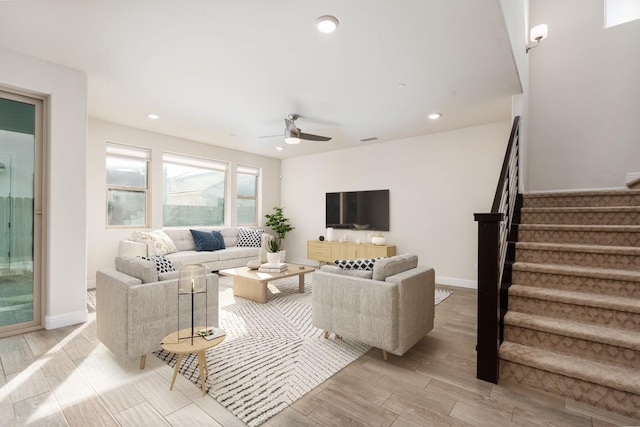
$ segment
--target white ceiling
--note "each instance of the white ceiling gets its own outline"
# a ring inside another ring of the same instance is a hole
[[[510,119],[511,96],[521,90],[498,0],[332,0],[17,0],[0,2],[0,46],[85,71],[88,76],[88,105],[90,117],[157,132],[278,158],[284,158],[361,145],[360,138],[375,137],[384,141]],[[296,123],[302,131],[333,137],[331,142],[307,141],[279,152],[274,147],[284,145],[284,117],[293,112],[302,115]],[[335,15],[341,22],[335,34],[318,33],[314,25],[316,18],[325,14]],[[444,116],[435,122],[426,118],[430,112],[441,112]],[[152,111],[162,117],[154,122],[145,115]]]

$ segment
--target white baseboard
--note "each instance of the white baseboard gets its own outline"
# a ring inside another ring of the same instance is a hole
[[[439,284],[459,287],[464,288],[477,289],[477,280],[472,280],[455,278],[440,276],[435,277],[436,284]]]
[[[52,316],[46,315],[44,319],[44,325],[45,329],[49,330],[77,324],[86,322],[88,319],[88,313],[86,309],[79,311],[58,315]]]

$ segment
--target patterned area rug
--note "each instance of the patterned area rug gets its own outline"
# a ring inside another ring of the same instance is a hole
[[[324,339],[321,331],[311,325],[311,275],[306,275],[305,293],[298,293],[298,278],[289,278],[269,283],[269,303],[261,304],[233,296],[230,277],[220,277],[220,314],[219,325],[227,334],[226,339],[218,346],[207,351],[209,375],[206,381],[206,392],[250,427],[260,425],[368,351],[370,346],[347,339],[340,340]],[[197,357],[193,355],[185,356],[180,372],[188,379],[200,386]],[[160,351],[154,354],[174,368],[176,361],[176,355]],[[448,297],[452,292],[436,290],[436,304]]]

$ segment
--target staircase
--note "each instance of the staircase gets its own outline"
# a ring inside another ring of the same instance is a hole
[[[504,340],[499,349],[499,379],[539,388],[581,402],[640,420],[640,190],[536,194],[525,196],[518,231],[515,262],[512,266],[512,283],[508,293],[508,310],[504,319]]]

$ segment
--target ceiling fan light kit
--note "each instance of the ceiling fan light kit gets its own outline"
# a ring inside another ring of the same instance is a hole
[[[302,141],[299,138],[295,137],[285,137],[285,143],[290,144],[298,144]]]

